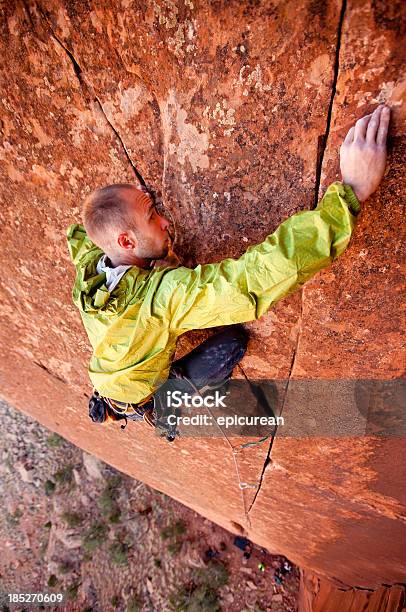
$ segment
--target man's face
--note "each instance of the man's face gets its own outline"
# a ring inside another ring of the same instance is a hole
[[[132,189],[126,189],[123,195],[129,207],[129,214],[135,219],[138,230],[137,241],[138,244],[136,256],[151,259],[158,259],[165,258],[168,253],[169,245],[169,239],[168,228],[170,224],[166,219],[158,214],[155,208],[153,200],[150,194],[143,188],[139,189],[135,187]]]

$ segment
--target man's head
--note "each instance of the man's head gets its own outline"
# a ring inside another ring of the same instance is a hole
[[[114,266],[121,264],[138,265],[144,260],[158,259],[163,258],[167,255],[169,246],[169,236],[168,232],[169,222],[157,213],[152,198],[145,188],[140,185],[122,184],[114,184],[93,191],[84,201],[83,210],[83,222],[86,232],[91,240],[105,252]]]

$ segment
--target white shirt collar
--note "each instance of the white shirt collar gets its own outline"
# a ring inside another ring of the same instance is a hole
[[[121,265],[114,267],[109,267],[106,263],[107,255],[103,254],[99,260],[96,269],[98,274],[105,273],[106,275],[106,285],[109,292],[112,292],[119,282],[127,270],[133,266],[129,265]]]

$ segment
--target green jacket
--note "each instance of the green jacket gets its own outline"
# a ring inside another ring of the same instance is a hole
[[[178,336],[189,330],[207,328],[250,321],[258,319],[279,300],[295,291],[320,270],[328,266],[347,248],[355,225],[360,206],[351,188],[340,183],[332,183],[315,209],[298,212],[286,220],[260,244],[252,246],[238,259],[226,259],[217,263],[198,265],[193,270],[186,267],[143,269],[133,266],[126,272],[112,292],[108,292],[105,283],[105,273],[97,274],[96,265],[103,252],[88,237],[82,225],[73,224],[66,230],[69,252],[76,269],[76,278],[72,293],[73,301],[79,311],[93,350],[88,370],[91,381],[100,394],[124,402],[139,402],[157,389],[167,379]]]

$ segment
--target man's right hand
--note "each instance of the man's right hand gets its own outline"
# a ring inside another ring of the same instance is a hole
[[[389,107],[380,104],[372,114],[364,116],[356,122],[355,126],[350,129],[340,149],[340,165],[343,183],[351,186],[357,198],[361,202],[367,199],[378,187],[383,177],[386,163],[386,144],[390,113]]]

